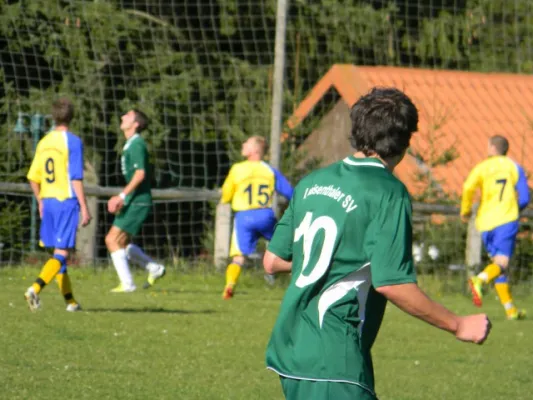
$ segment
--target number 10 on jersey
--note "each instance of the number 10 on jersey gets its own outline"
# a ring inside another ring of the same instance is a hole
[[[298,287],[302,288],[312,284],[321,278],[328,270],[332,258],[338,231],[337,225],[331,217],[325,216],[321,216],[313,220],[313,216],[312,212],[307,212],[299,226],[295,231],[294,242],[299,242],[303,237],[303,262],[301,272],[295,283]],[[312,246],[316,235],[320,229],[324,230],[324,238],[320,250]],[[310,259],[313,248],[319,253],[316,261]]]

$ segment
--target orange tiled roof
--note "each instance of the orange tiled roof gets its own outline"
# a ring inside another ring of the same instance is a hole
[[[450,146],[454,146],[460,157],[446,165],[432,168],[433,176],[442,183],[443,189],[450,194],[460,194],[463,182],[472,167],[486,157],[488,137],[499,133],[508,138],[510,145],[509,156],[522,165],[528,173],[533,170],[533,157],[527,155],[533,153],[533,141],[528,137],[533,129],[533,77],[527,75],[507,74],[496,74],[389,67],[360,67],[336,64],[319,81],[296,109],[288,122],[290,129],[301,123],[327,91],[333,87],[349,107],[373,86],[394,86],[406,92],[413,100],[419,111],[419,131],[411,140],[411,148],[427,157],[433,149],[437,155]],[[398,167],[395,172],[411,191],[417,192],[417,181],[413,178],[419,169],[414,157],[407,157]]]

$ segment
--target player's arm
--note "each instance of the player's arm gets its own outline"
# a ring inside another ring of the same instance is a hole
[[[264,256],[263,261],[265,273],[272,274],[279,272],[290,272],[292,268],[293,240],[294,236],[293,211],[293,199],[277,224],[273,235]]]
[[[481,182],[482,175],[481,172],[481,166],[479,165],[472,170],[463,185],[463,189],[461,206],[460,215],[463,217],[469,217],[471,213],[474,195]]]
[[[438,303],[434,302],[420,289],[416,283],[405,283],[407,284],[390,285],[378,287],[376,290],[398,307],[405,312],[426,322],[436,327],[454,334],[458,335],[458,339],[481,343],[486,337],[482,334],[468,338],[461,337],[461,325],[463,317],[459,317]]]
[[[84,191],[83,180],[84,174],[83,167],[84,163],[83,150],[83,145],[80,138],[76,140],[72,140],[69,144],[69,175],[71,179],[74,192],[80,205],[80,209],[82,216],[81,224],[84,226],[88,225],[92,217],[91,216],[88,208]]]
[[[36,182],[32,180],[29,180],[29,183],[33,193],[36,199],[39,201],[41,200],[40,197],[40,183]]]
[[[38,183],[32,180],[28,180],[33,193],[38,202],[39,214],[42,219],[43,213],[43,205],[42,200],[40,197],[40,183]]]
[[[272,274],[280,272],[290,272],[292,269],[292,261],[285,260],[268,250],[265,253],[263,260],[264,267],[265,273]]]
[[[122,192],[126,196],[132,194],[141,184],[146,178],[146,171],[148,167],[148,162],[147,151],[143,142],[132,143],[131,156],[132,154],[133,164],[135,171],[133,176],[129,183],[125,186]]]
[[[42,178],[42,171],[40,159],[40,150],[39,152],[40,147],[38,146],[33,160],[27,175],[28,180],[33,193],[38,202],[40,215],[42,218],[42,202],[40,196],[40,185]]]
[[[274,168],[272,168],[274,172],[275,176],[275,191],[283,196],[288,200],[292,199],[293,192],[293,188],[287,179],[281,172]]]
[[[234,178],[235,172],[234,168],[232,167],[229,172],[222,186],[221,203],[229,203],[232,201],[235,190]]]
[[[145,180],[146,174],[145,169],[136,169],[133,176],[129,183],[125,186],[122,192],[126,196],[134,192],[139,185]]]
[[[133,143],[131,150],[131,154],[135,171],[131,179],[123,189],[119,195],[111,197],[108,203],[108,211],[115,213],[122,207],[127,196],[135,192],[135,191],[146,178],[146,172],[148,161],[144,145],[134,144]]]
[[[517,165],[518,173],[519,173],[518,180],[515,186],[516,191],[518,195],[518,201],[519,209],[522,210],[527,207],[530,200],[530,193],[529,189],[526,175],[524,170],[521,166]]]
[[[474,342],[480,344],[486,339],[490,328],[490,323],[484,314],[462,317],[456,315],[431,299],[418,287],[412,256],[412,212],[410,201],[406,195],[401,198],[395,199],[380,207],[379,213],[374,219],[368,229],[368,244],[371,254],[370,261],[372,276],[372,284],[377,291],[405,312],[445,331],[455,334],[459,340]]]

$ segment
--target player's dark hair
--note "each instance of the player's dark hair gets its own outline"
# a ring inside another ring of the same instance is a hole
[[[72,120],[74,116],[74,106],[70,100],[66,98],[59,98],[52,103],[52,117],[56,125],[68,125]]]
[[[351,110],[351,116],[352,128],[350,140],[352,147],[368,156],[374,153],[383,158],[389,158],[403,154],[408,147],[412,134],[418,130],[418,111],[410,98],[401,91],[395,88],[373,88],[369,93],[361,97],[353,106]]]
[[[490,142],[495,148],[499,155],[506,155],[509,149],[509,144],[508,140],[504,137],[500,135],[495,135],[490,138]]]
[[[149,124],[149,120],[146,114],[138,109],[132,109],[135,114],[135,123],[136,121],[138,125],[136,131],[137,132],[141,132],[147,128]]]

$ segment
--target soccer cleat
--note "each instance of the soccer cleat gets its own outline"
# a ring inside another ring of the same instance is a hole
[[[234,295],[234,287],[231,285],[227,285],[224,289],[222,296],[224,300],[228,300],[232,298]]]
[[[29,287],[25,293],[25,298],[28,304],[30,311],[35,311],[38,309],[40,309],[41,305],[40,300],[38,294],[36,294],[33,288],[34,287]]]
[[[482,307],[482,285],[483,283],[481,279],[475,276],[468,279],[468,283],[471,290],[473,304],[478,307]]]
[[[148,269],[151,271],[148,276],[147,281],[143,286],[144,289],[147,289],[154,285],[157,280],[163,277],[166,273],[166,269],[163,265],[152,263],[148,265]]]
[[[76,303],[72,303],[67,305],[66,310],[68,312],[72,312],[81,311],[82,308],[81,308],[80,304]]]
[[[526,318],[526,311],[524,310],[518,310],[513,313],[507,315],[507,320],[522,320]]]
[[[136,290],[136,286],[134,285],[127,287],[123,286],[122,283],[116,287],[112,289],[111,290],[112,293],[127,293],[132,292]]]

